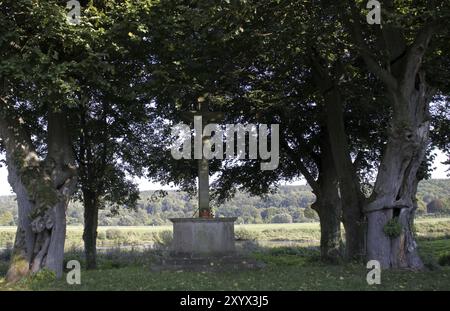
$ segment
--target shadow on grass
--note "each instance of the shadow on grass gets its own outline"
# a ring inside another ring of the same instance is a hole
[[[167,250],[126,250],[112,249],[98,255],[98,269],[90,271],[82,270],[82,285],[68,285],[64,279],[54,281],[52,274],[45,271],[22,281],[14,286],[6,289],[21,290],[206,290],[446,290],[450,289],[450,267],[446,266],[436,270],[418,272],[406,271],[382,271],[382,285],[369,286],[366,281],[367,270],[363,264],[356,264],[329,265],[321,262],[319,248],[314,246],[304,247],[264,247],[252,241],[242,247],[246,251],[246,256],[250,256],[267,264],[263,269],[256,271],[249,270],[212,272],[162,271],[157,272],[151,271],[150,266],[155,258],[167,255]],[[430,256],[436,260],[443,254],[450,250],[450,240],[446,239],[419,240],[419,247],[423,256]],[[74,249],[66,252],[66,261],[76,259],[84,266],[83,251]]]

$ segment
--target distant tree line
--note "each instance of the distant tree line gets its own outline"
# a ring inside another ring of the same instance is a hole
[[[310,207],[316,198],[308,186],[283,186],[276,192],[265,197],[250,196],[246,193],[238,192],[234,198],[222,204],[215,206],[214,212],[218,216],[237,217],[238,224],[285,223],[294,223],[318,221],[317,213]],[[170,224],[169,218],[184,217],[190,217],[197,211],[197,198],[191,198],[186,192],[167,191],[167,195],[163,197],[154,195],[155,191],[143,191],[141,195],[136,208],[119,207],[106,204],[104,208],[99,212],[99,226],[137,226],[146,225],[153,226]],[[419,207],[418,214],[432,213],[443,214],[450,214],[450,180],[428,180],[420,183],[417,198]],[[16,225],[17,215],[16,203],[13,196],[0,197],[0,226]],[[69,225],[82,225],[84,220],[83,215],[83,206],[80,202],[74,201],[69,206],[67,214],[67,221]]]

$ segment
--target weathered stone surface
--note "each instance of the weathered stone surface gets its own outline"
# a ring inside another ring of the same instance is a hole
[[[173,223],[173,233],[172,252],[179,255],[200,256],[223,255],[228,255],[235,252],[234,223],[236,219],[235,217],[232,218],[215,218],[211,219],[195,218],[176,218],[170,219]]]

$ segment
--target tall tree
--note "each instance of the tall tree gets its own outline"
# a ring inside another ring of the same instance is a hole
[[[423,265],[417,252],[417,247],[412,230],[419,169],[424,158],[428,144],[430,123],[429,105],[435,92],[426,81],[423,60],[429,49],[430,40],[441,29],[445,29],[444,25],[448,18],[448,6],[444,3],[439,4],[423,3],[411,8],[409,1],[383,1],[382,5],[384,14],[382,18],[382,27],[378,27],[374,30],[363,26],[361,20],[366,19],[353,1],[349,1],[350,11],[341,8],[343,19],[354,39],[355,47],[365,62],[368,68],[384,85],[385,95],[392,108],[392,115],[388,137],[379,168],[373,192],[364,210],[368,218],[367,249],[367,258],[378,260],[383,267],[404,267],[421,268]],[[398,235],[388,236],[383,230],[388,222],[396,224],[400,229]]]
[[[149,119],[149,101],[147,96],[141,92],[141,84],[149,78],[149,73],[144,70],[149,55],[144,48],[144,38],[148,31],[140,21],[140,17],[147,14],[151,7],[151,1],[140,1],[136,6],[132,3],[126,4],[119,1],[111,1],[106,4],[99,0],[86,6],[83,12],[87,18],[91,13],[102,17],[94,21],[95,28],[103,30],[91,47],[94,52],[102,56],[105,67],[103,71],[80,77],[80,99],[82,106],[71,121],[75,139],[74,148],[79,174],[78,198],[84,203],[84,230],[83,235],[87,269],[96,268],[96,247],[98,220],[98,212],[106,203],[115,206],[114,213],[119,206],[135,208],[140,194],[137,187],[129,178],[143,175],[143,166],[151,160],[151,152],[147,150],[145,141],[152,135],[152,125]]]
[[[53,2],[45,2],[33,7],[28,1],[3,1],[0,11],[1,17],[1,43],[0,78],[2,82],[0,113],[0,138],[5,151],[10,183],[17,196],[19,211],[19,220],[11,263],[7,276],[8,281],[14,281],[31,272],[36,272],[45,267],[54,271],[61,277],[64,251],[65,229],[65,212],[69,198],[75,190],[76,180],[76,171],[67,119],[74,101],[73,90],[77,88],[70,73],[75,70],[71,62],[78,53],[79,44],[83,42],[82,33],[70,28],[63,18],[65,10]],[[62,45],[66,50],[60,54]],[[43,146],[39,144],[40,140],[44,142]]]
[[[131,19],[126,19],[120,14],[138,10],[132,4],[119,1],[83,6],[81,24],[73,25],[66,22],[66,1],[61,6],[61,1],[44,1],[34,5],[27,1],[3,1],[1,9],[1,28],[7,30],[1,33],[1,78],[2,82],[1,129],[1,139],[6,155],[10,182],[18,197],[19,213],[19,224],[8,279],[13,281],[46,267],[56,272],[56,276],[61,276],[64,250],[65,228],[65,213],[68,201],[76,189],[76,164],[83,164],[81,189],[85,190],[87,206],[88,230],[91,234],[96,227],[95,218],[97,205],[88,205],[99,198],[119,202],[135,200],[135,187],[118,176],[125,177],[125,172],[138,172],[144,150],[139,152],[145,128],[137,125],[146,124],[145,98],[137,98],[139,92],[130,91],[131,84],[143,78],[143,71],[134,53],[139,53],[135,47],[142,39],[142,34],[147,30]],[[91,198],[87,190],[104,177],[109,177]],[[150,2],[139,2],[139,8],[145,10],[150,6]],[[85,161],[88,155],[105,161]],[[106,7],[110,9],[111,15],[105,15]],[[93,240],[85,234],[87,242]],[[89,138],[79,142],[80,137]],[[81,135],[84,129],[87,136]],[[90,251],[93,244],[88,244]]]
[[[281,158],[280,170],[285,177],[292,176],[293,171],[298,172],[294,176],[303,175],[316,194],[317,200],[314,206],[319,213],[321,220],[323,255],[327,257],[327,245],[334,245],[331,250],[340,244],[341,198],[346,237],[346,258],[361,258],[364,254],[364,216],[362,210],[364,200],[363,183],[368,180],[369,173],[377,159],[384,136],[383,130],[376,131],[378,125],[384,124],[387,118],[385,105],[375,106],[373,99],[376,94],[371,89],[372,80],[367,80],[363,68],[357,58],[345,52],[348,41],[337,21],[333,11],[322,3],[306,4],[295,2],[288,2],[270,7],[270,13],[265,16],[259,11],[255,20],[264,20],[279,15],[280,23],[257,24],[258,32],[266,34],[263,47],[253,54],[255,60],[251,68],[252,74],[245,83],[251,87],[246,96],[254,99],[251,109],[240,108],[247,115],[252,115],[252,110],[269,117],[264,121],[269,122],[276,120],[284,127],[281,134],[282,147],[289,158]],[[239,172],[235,173],[232,189],[241,180]],[[258,177],[250,187],[256,187],[262,179]],[[228,182],[221,182],[219,189],[223,189]],[[365,123],[361,119],[361,114],[366,114]],[[282,165],[294,161],[295,166]]]

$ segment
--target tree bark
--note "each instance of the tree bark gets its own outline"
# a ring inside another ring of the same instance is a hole
[[[340,223],[341,210],[336,206],[336,202],[331,201],[327,199],[319,199],[311,206],[319,215],[321,235],[320,242],[321,260],[325,262],[334,263],[338,263],[342,258],[341,248],[342,244],[341,236]]]
[[[347,139],[344,122],[342,101],[338,90],[334,89],[332,91],[324,95],[326,107],[327,125],[329,129],[329,136],[334,162],[339,180],[339,186],[341,197],[343,217],[343,222],[345,230],[345,258],[348,260],[360,260],[364,257],[365,251],[365,223],[363,211],[364,201],[364,197],[362,194],[356,170],[351,160],[350,149]]]
[[[394,102],[394,106],[404,108],[397,110],[391,123],[391,131],[379,170],[373,193],[365,210],[368,216],[368,234],[367,238],[368,248],[368,259],[374,259],[379,261],[383,268],[407,268],[421,269],[423,264],[418,254],[412,228],[415,211],[417,207],[415,199],[418,181],[417,177],[420,166],[425,156],[429,133],[429,110],[430,94],[428,93],[424,75],[420,72],[415,81],[415,87],[405,99],[405,90],[400,90],[392,93],[391,97]],[[402,230],[398,237],[387,236],[384,232],[384,228],[391,219],[397,220]]]
[[[98,212],[99,208],[97,194],[89,189],[85,188],[83,190],[84,214],[84,227],[83,238],[85,251],[86,263],[86,269],[96,269],[97,265],[96,256],[97,253],[96,250],[98,219]]]
[[[35,273],[44,268],[54,271],[57,277],[61,277],[63,270],[64,245],[66,228],[65,215],[69,199],[74,190],[76,182],[75,169],[69,143],[65,117],[62,113],[49,112],[48,117],[48,153],[44,161],[39,158],[29,137],[23,129],[21,123],[17,119],[0,116],[0,136],[5,146],[8,171],[8,181],[17,195],[19,220],[10,266],[6,278],[8,282],[16,282],[30,273]]]
[[[384,48],[383,55],[387,55],[387,60],[382,66],[368,45],[363,28],[360,11],[354,1],[348,1],[351,15],[343,14],[345,25],[349,28],[360,54],[368,68],[384,84],[386,97],[390,100],[393,113],[390,125],[387,144],[381,160],[373,192],[364,209],[368,219],[367,238],[367,260],[378,260],[383,268],[395,268],[400,267],[421,268],[423,265],[417,252],[416,243],[411,229],[416,206],[415,199],[418,171],[427,147],[429,130],[429,103],[432,97],[425,80],[425,76],[421,69],[424,57],[432,37],[437,31],[445,29],[442,22],[437,19],[429,19],[418,31],[412,41],[408,40],[405,29],[394,22],[386,22],[376,35],[377,45]],[[400,236],[388,236],[383,232],[387,222],[394,219],[401,228]],[[395,13],[395,5],[391,2],[384,7],[385,12]],[[386,14],[389,20],[391,14]]]
[[[359,14],[356,7],[352,2],[351,9],[353,17],[353,35],[363,58],[369,70],[373,73],[384,83],[386,96],[390,100],[393,112],[388,135],[387,145],[382,157],[373,193],[364,209],[368,219],[367,242],[367,256],[369,260],[378,260],[383,268],[410,268],[419,269],[424,266],[417,252],[417,245],[412,231],[412,227],[416,205],[415,200],[418,171],[426,152],[430,127],[429,106],[434,91],[428,88],[422,68],[423,58],[433,35],[442,26],[437,20],[428,22],[418,31],[413,41],[409,45],[403,30],[394,23],[387,23],[381,30],[378,40],[384,44],[390,62],[383,67],[375,59],[366,43],[358,18]],[[398,236],[387,236],[383,230],[389,220],[394,220],[401,229]],[[393,5],[385,7],[387,11],[394,10]]]
[[[341,201],[339,197],[338,186],[338,180],[328,139],[325,135],[322,141],[319,170],[319,175],[317,181],[318,188],[315,192],[316,196],[316,201],[312,204],[312,208],[318,213],[320,221],[321,236],[320,245],[322,261],[334,263],[338,263],[342,258],[341,245],[342,247],[341,230],[341,220],[342,212]]]
[[[312,150],[304,155],[305,150],[292,150],[285,138],[280,139],[281,145],[285,150],[290,158],[296,163],[299,171],[307,181],[316,197],[316,201],[310,206],[319,214],[321,234],[320,242],[321,256],[321,261],[335,263],[339,262],[342,257],[341,247],[342,249],[341,229],[340,225],[342,212],[341,204],[338,192],[338,182],[330,147],[328,135],[323,125],[320,143],[320,156],[313,152]],[[317,177],[305,166],[302,157],[311,158],[317,167],[318,171]]]
[[[345,128],[343,101],[338,87],[328,71],[320,63],[319,55],[313,55],[311,58],[314,80],[324,99],[325,111],[326,116],[325,119],[335,169],[338,177],[340,194],[342,209],[342,219],[345,230],[345,258],[348,260],[360,260],[364,257],[365,251],[365,219],[363,211],[365,198],[361,191],[359,180],[356,170],[351,159],[351,152]],[[317,54],[313,50],[312,54]]]

